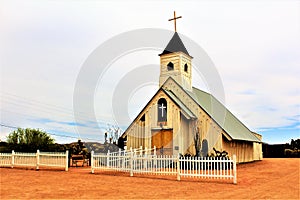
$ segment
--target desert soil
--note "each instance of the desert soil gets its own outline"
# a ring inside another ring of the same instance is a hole
[[[0,168],[1,181],[0,179],[1,194],[0,199],[39,199],[43,198],[52,199],[108,199],[112,198],[117,199],[130,199],[134,198],[141,199],[171,199],[175,198],[182,199],[246,199],[300,199],[299,186],[299,177],[300,159],[264,159],[263,161],[238,165],[238,184],[235,185],[228,181],[185,178],[180,181],[176,181],[176,176],[146,176],[142,175],[130,177],[128,173],[103,173],[98,171],[94,174],[90,174],[90,169],[86,167],[70,168],[68,172],[57,170],[40,169],[40,171],[21,169]]]

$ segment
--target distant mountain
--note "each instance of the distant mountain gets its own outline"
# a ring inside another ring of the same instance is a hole
[[[88,149],[89,152],[94,151],[94,153],[107,153],[109,149],[110,151],[111,152],[115,152],[119,151],[119,147],[117,145],[108,143],[104,144],[102,144],[98,142],[83,142],[84,146]]]

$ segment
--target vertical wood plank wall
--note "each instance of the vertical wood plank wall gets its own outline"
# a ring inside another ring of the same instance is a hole
[[[248,162],[253,161],[253,142],[243,141],[228,141],[224,136],[223,138],[223,149],[228,152],[230,157],[231,157],[235,154],[237,158],[237,163]]]

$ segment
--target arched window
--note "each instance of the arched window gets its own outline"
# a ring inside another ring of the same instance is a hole
[[[186,63],[184,66],[184,71],[187,72],[188,72],[188,65]]]
[[[162,98],[158,100],[157,108],[158,112],[158,122],[166,122],[167,120],[167,103],[166,99]]]
[[[169,62],[167,66],[168,71],[173,70],[174,70],[174,64],[171,62]]]

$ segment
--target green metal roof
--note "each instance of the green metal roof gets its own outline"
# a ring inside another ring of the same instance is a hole
[[[194,87],[192,92],[188,91],[186,91],[213,119],[221,126],[223,130],[225,130],[228,135],[234,140],[241,140],[248,141],[261,142],[241,121],[237,118],[221,103],[212,95],[196,88],[195,89]]]

